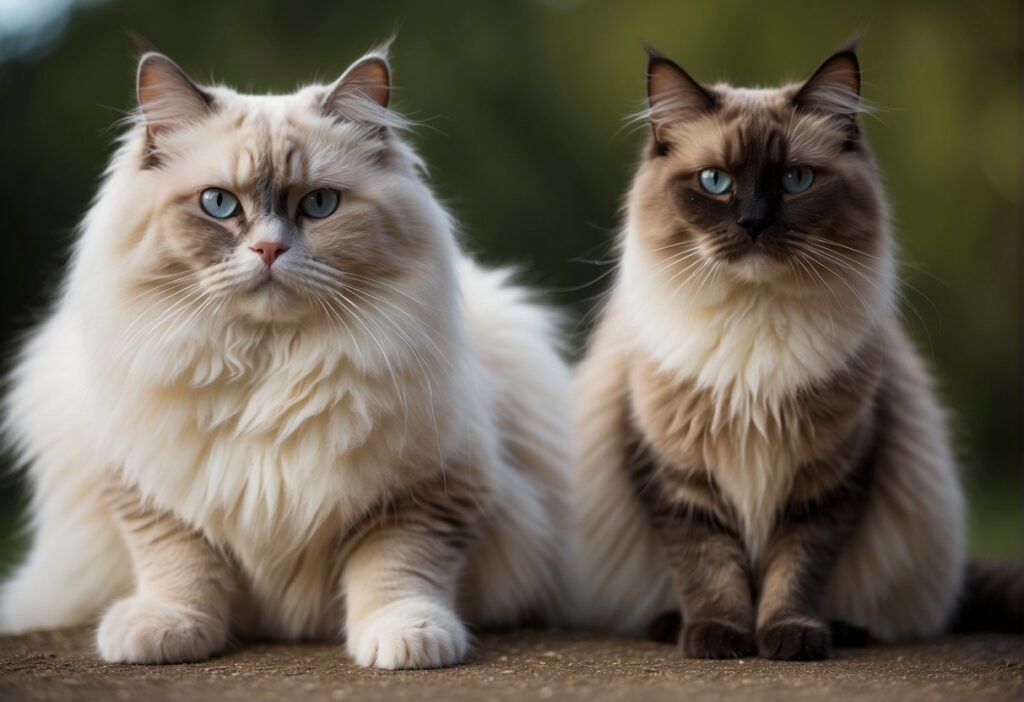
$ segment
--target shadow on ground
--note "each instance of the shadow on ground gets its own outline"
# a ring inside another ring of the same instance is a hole
[[[578,633],[524,632],[483,635],[472,659],[465,665],[440,671],[376,672],[355,668],[336,645],[247,645],[204,664],[163,666],[104,665],[94,656],[90,630],[75,630],[0,638],[0,700],[242,700],[249,702],[280,699],[421,702],[428,700],[652,700],[783,700],[790,702],[813,699],[874,700],[1024,700],[1024,637],[986,635],[952,638],[910,646],[882,646],[840,651],[834,660],[811,663],[784,663],[755,659],[732,661],[697,661],[682,659],[671,646]]]

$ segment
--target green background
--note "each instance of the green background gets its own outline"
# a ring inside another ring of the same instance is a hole
[[[288,91],[312,79],[331,80],[365,49],[398,31],[392,54],[395,106],[422,124],[412,138],[428,161],[435,190],[462,222],[464,243],[487,262],[519,263],[527,281],[543,287],[574,319],[576,352],[588,327],[582,320],[609,281],[611,243],[642,135],[624,119],[642,106],[645,60],[640,44],[646,39],[701,79],[760,86],[806,77],[820,61],[854,34],[860,33],[865,97],[881,110],[864,124],[882,167],[902,248],[905,321],[934,368],[953,420],[971,507],[971,540],[974,551],[1001,556],[1021,555],[1021,73],[1020,10],[1017,2],[602,2],[562,1],[448,2],[205,2],[174,2],[76,2],[33,32],[0,33],[0,198],[5,249],[0,258],[0,334],[10,347],[46,305],[63,267],[75,226],[87,207],[116,136],[115,122],[133,107],[134,50],[126,32],[138,31],[201,80],[215,79],[249,91]],[[0,486],[0,569],[16,558],[25,541],[16,528],[25,492],[16,474],[9,473]]]

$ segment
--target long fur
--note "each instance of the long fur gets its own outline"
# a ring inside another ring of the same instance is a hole
[[[684,115],[652,103],[653,132],[629,193],[617,281],[574,383],[574,487],[584,590],[580,618],[588,626],[641,635],[658,616],[678,609],[691,581],[715,578],[708,569],[715,549],[686,541],[681,531],[659,538],[651,521],[676,524],[718,523],[743,548],[742,565],[755,578],[765,574],[769,545],[788,507],[806,489],[811,507],[832,483],[835,464],[818,459],[835,455],[850,427],[862,427],[866,438],[851,440],[858,463],[870,466],[865,503],[835,563],[818,617],[842,620],[885,640],[938,633],[953,616],[964,572],[964,507],[945,420],[921,361],[901,330],[896,312],[894,263],[885,205],[870,154],[852,122],[859,109],[844,86],[856,64],[848,51],[833,58],[839,67],[818,73],[804,86],[750,90],[720,84],[705,88],[656,56],[651,72],[669,106],[688,105]],[[760,259],[734,254],[749,242],[725,199],[701,195],[691,183],[702,168],[730,166],[749,179],[744,158],[771,158],[772,149],[789,163],[821,165],[822,185],[806,197],[792,250],[775,251],[766,243]],[[765,610],[788,599],[815,598],[768,579],[754,595],[760,649],[771,649]],[[695,605],[715,611],[734,594],[721,583],[707,583]],[[750,587],[740,577],[734,584],[745,592],[737,635],[754,637]],[[684,583],[671,567],[668,550],[689,550],[695,574]],[[638,473],[637,445],[656,455],[648,472]],[[641,499],[655,482],[664,502],[653,507]],[[698,97],[675,96],[662,85],[673,80],[679,93],[699,93]],[[821,621],[798,624],[817,636]],[[884,409],[876,430],[871,407]],[[805,110],[797,101],[810,97],[817,101]]]
[[[450,218],[420,178],[421,161],[400,136],[400,120],[357,95],[338,95],[324,108],[328,87],[312,86],[287,96],[247,96],[222,87],[203,87],[214,109],[157,131],[148,124],[145,107],[127,131],[85,221],[57,305],[24,346],[14,369],[6,407],[7,429],[31,480],[33,541],[27,558],[2,590],[0,625],[7,632],[93,622],[117,597],[150,595],[145,578],[175,580],[132,554],[161,546],[152,531],[171,523],[200,540],[182,544],[175,566],[187,574],[209,547],[228,568],[233,633],[290,640],[346,638],[361,664],[393,667],[440,665],[462,657],[467,639],[456,616],[478,625],[506,624],[557,610],[565,552],[568,372],[558,355],[554,319],[502,273],[482,270],[458,250]],[[308,233],[273,268],[287,287],[304,292],[285,299],[247,295],[247,281],[263,264],[243,248],[223,254],[228,264],[204,265],[217,231],[174,195],[205,183],[234,183],[241,193],[268,171],[285,183],[331,182],[345,192],[332,222],[310,223]],[[373,637],[390,623],[369,612],[398,585],[389,581],[442,556],[429,542],[408,551],[409,563],[386,564],[408,545],[386,530],[404,519],[410,532],[445,534],[454,559],[434,567],[457,581],[434,640],[429,626],[410,633],[432,610],[391,608],[389,618],[408,618],[394,642]],[[102,643],[113,619],[136,616],[113,609],[100,632],[101,651],[112,660],[133,660],[132,653]],[[131,550],[131,521],[140,509],[155,515],[140,528],[149,547]],[[124,508],[112,507],[108,488],[112,480]],[[178,611],[152,626],[173,627]],[[365,620],[355,621],[354,607],[368,608]],[[178,98],[162,94],[161,111]]]

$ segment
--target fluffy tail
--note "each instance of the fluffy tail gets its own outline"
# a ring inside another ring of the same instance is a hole
[[[1000,564],[971,559],[968,563],[959,607],[950,625],[951,631],[960,632],[989,631],[1024,633],[1024,564]]]

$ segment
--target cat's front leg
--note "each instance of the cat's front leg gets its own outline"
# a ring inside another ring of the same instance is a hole
[[[115,603],[105,614],[98,630],[97,643],[100,654],[108,662],[150,664],[194,662],[204,660],[222,650],[227,640],[230,614],[230,600],[234,587],[234,576],[230,566],[203,536],[190,530],[172,515],[147,505],[134,489],[112,483],[108,491],[111,507],[132,557],[136,583],[135,594]]]
[[[763,554],[757,616],[757,638],[759,655],[767,658],[783,660],[817,660],[827,658],[831,655],[831,637],[829,625],[822,617],[827,587],[838,558],[854,529],[861,513],[868,487],[866,466],[850,470],[839,480],[820,491],[808,490],[805,484],[814,481],[814,474],[822,467],[811,465],[804,470],[802,495],[787,506]]]
[[[469,635],[455,608],[458,587],[475,520],[476,506],[472,499],[458,497],[459,488],[449,480],[450,494],[442,486],[431,495],[421,494],[398,506],[377,523],[348,559],[343,571],[342,582],[346,605],[346,643],[348,652],[359,666],[387,669],[435,668],[456,664],[465,658],[469,644]]]
[[[735,530],[728,525],[715,505],[713,491],[697,471],[690,472],[679,469],[654,470],[653,464],[641,461],[634,464],[631,471],[637,494],[646,507],[653,527],[667,557],[676,589],[682,617],[679,645],[684,654],[692,658],[725,659],[745,657],[756,653],[753,598],[750,585],[749,558]]]
[[[737,538],[709,515],[683,507],[681,512],[690,516],[673,520],[674,526],[668,539],[662,541],[668,555],[681,606],[682,622],[679,645],[685,655],[695,658],[724,659],[746,657],[756,652],[753,630],[753,608],[746,551]]]

